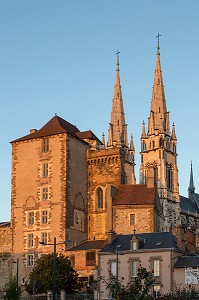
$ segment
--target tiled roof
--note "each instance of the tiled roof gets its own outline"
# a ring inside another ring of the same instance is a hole
[[[178,268],[193,267],[199,267],[199,256],[182,256],[180,257],[179,257],[176,263],[175,262],[174,268]]]
[[[16,142],[23,141],[31,139],[53,135],[62,133],[67,132],[73,136],[79,139],[78,135],[77,137],[77,132],[79,132],[79,129],[75,126],[68,122],[58,116],[54,116],[51,120],[44,125],[41,129],[27,135],[21,138],[17,139],[11,142]]]
[[[151,233],[148,233],[124,235],[117,235],[113,242],[112,243],[108,243],[104,246],[100,252],[113,252],[117,250],[118,250],[118,252],[122,251],[126,251],[130,250],[130,242],[133,236],[136,236],[139,242],[139,250],[148,250],[169,249],[178,249],[177,244],[177,239],[174,235],[169,232],[155,232]],[[118,245],[122,245],[119,248]]]
[[[104,246],[106,242],[106,240],[88,240],[86,241],[81,243],[76,246],[72,247],[73,248],[68,249],[69,251],[82,250],[87,250],[102,249],[103,245]]]
[[[79,132],[77,132],[77,136],[81,139],[89,139],[98,141],[101,145],[102,143],[91,130],[87,130],[89,131]]]
[[[155,202],[155,196],[156,194],[155,187],[151,188],[147,188],[147,185],[143,184],[137,184],[135,185],[121,185],[119,186],[115,195],[113,199],[113,205],[126,205],[131,204],[135,205],[144,204],[154,204]]]

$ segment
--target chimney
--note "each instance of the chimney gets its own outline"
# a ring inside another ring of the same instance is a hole
[[[193,254],[195,249],[195,235],[193,231],[189,228],[187,228],[186,235],[186,247],[189,252]]]
[[[112,243],[115,238],[116,238],[117,234],[117,233],[112,230],[108,232],[108,243]]]
[[[184,227],[183,229],[180,225],[178,226],[177,227],[177,244],[178,248],[182,251],[185,251],[185,236]]]
[[[30,129],[30,134],[31,134],[37,131],[37,129]]]

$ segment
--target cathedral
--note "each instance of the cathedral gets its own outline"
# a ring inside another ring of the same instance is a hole
[[[192,165],[191,166],[190,180],[188,197],[179,196],[178,168],[177,163],[177,139],[174,122],[171,126],[167,108],[161,67],[159,37],[158,38],[155,70],[151,102],[147,127],[143,120],[140,142],[140,178],[136,180],[134,159],[135,149],[132,135],[128,139],[128,130],[125,118],[125,112],[120,81],[119,54],[117,52],[116,74],[107,143],[103,135],[101,140],[90,130],[82,132],[74,125],[56,115],[39,130],[33,129],[26,135],[11,142],[12,148],[11,214],[11,223],[7,224],[1,224],[0,232],[4,228],[10,228],[10,251],[20,262],[20,271],[22,278],[27,278],[35,262],[42,254],[52,252],[55,238],[58,252],[67,254],[76,268],[81,267],[82,276],[94,276],[98,259],[93,254],[100,250],[106,241],[116,233],[125,234],[170,231],[175,235],[179,226],[184,228],[189,227],[197,233],[199,222],[199,195],[195,193]],[[84,257],[86,263],[82,263]]]

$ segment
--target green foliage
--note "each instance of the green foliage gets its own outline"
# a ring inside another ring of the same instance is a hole
[[[199,299],[199,295],[198,294],[193,286],[192,286],[188,288],[180,288],[176,287],[173,293],[168,293],[158,298],[158,299],[165,300],[197,300]]]
[[[106,282],[105,280],[106,288],[109,289],[115,300],[138,300],[154,299],[149,294],[151,287],[155,280],[153,277],[152,273],[151,273],[145,270],[147,269],[141,267],[138,272],[138,276],[136,277],[134,282],[126,286],[124,286],[121,282],[117,281],[116,277],[112,275],[110,275],[110,279]]]
[[[54,253],[44,255],[39,259],[37,261],[33,270],[30,274],[28,283],[26,285],[26,291],[30,294],[37,294],[46,293],[50,290],[53,291],[53,273],[54,257]],[[56,289],[56,293],[60,293],[60,290],[65,290],[68,292],[72,292],[80,288],[80,284],[77,273],[72,267],[70,262],[68,258],[61,254],[56,255],[56,272],[55,277]]]
[[[17,285],[16,278],[10,278],[8,282],[6,284],[4,290],[5,288],[6,294],[6,299],[9,300],[14,300],[19,297],[21,293],[21,287],[18,286],[18,297],[17,296]]]

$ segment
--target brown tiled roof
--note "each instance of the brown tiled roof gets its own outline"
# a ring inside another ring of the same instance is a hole
[[[77,136],[81,139],[88,139],[95,140],[102,144],[102,143],[91,130],[87,130],[89,131],[79,132],[78,131]]]
[[[135,185],[121,185],[119,186],[115,195],[113,199],[113,205],[131,205],[150,204],[155,204],[155,197],[156,193],[155,191],[155,187],[151,188],[147,188],[147,185],[143,184],[137,184]]]
[[[51,120],[44,125],[41,129],[36,131],[21,138],[15,140],[10,143],[14,142],[23,141],[36,138],[52,135],[58,134],[62,133],[67,132],[73,136],[79,139],[80,138],[76,135],[79,131],[79,129],[75,126],[58,116],[54,116]]]
[[[88,240],[86,241],[81,243],[73,247],[68,249],[69,251],[82,250],[87,250],[102,249],[106,243],[106,240]]]

